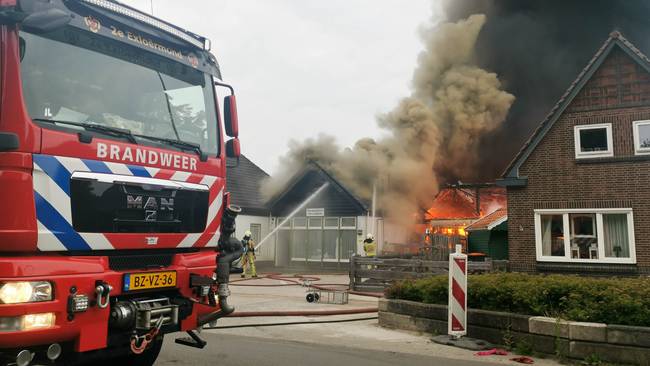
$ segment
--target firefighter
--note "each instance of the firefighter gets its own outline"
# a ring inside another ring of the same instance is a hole
[[[369,233],[368,233],[363,243],[363,247],[366,257],[375,257],[376,255],[376,243],[375,243],[373,234]]]
[[[432,243],[432,234],[430,228],[426,228],[425,231],[424,237],[424,241],[425,245],[431,245]]]
[[[247,230],[244,235],[242,240],[242,244],[244,248],[244,253],[242,257],[242,267],[243,271],[240,277],[244,278],[249,274],[253,277],[258,277],[256,272],[255,261],[256,258],[255,253],[255,243],[252,238],[252,234],[250,230]]]

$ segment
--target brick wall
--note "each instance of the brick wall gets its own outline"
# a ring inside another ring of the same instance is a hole
[[[534,209],[565,208],[633,208],[635,237],[638,271],[650,272],[650,156],[635,156],[632,123],[636,120],[650,119],[650,76],[640,69],[634,61],[620,51],[613,51],[557,121],[519,170],[519,176],[528,178],[528,186],[520,188],[508,187],[508,205],[509,253],[513,269],[532,271],[537,269],[535,244]],[[575,160],[574,125],[612,123],[614,157],[608,158]],[[630,96],[630,90],[636,91],[634,96]]]

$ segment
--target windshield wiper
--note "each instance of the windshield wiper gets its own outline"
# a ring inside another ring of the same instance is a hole
[[[63,124],[81,127],[89,131],[95,131],[110,134],[121,137],[126,137],[130,142],[138,144],[135,138],[135,135],[132,134],[131,130],[122,128],[102,125],[95,123],[87,123],[58,120],[39,118],[33,118],[34,121],[50,123],[57,124]]]
[[[200,157],[200,161],[207,161],[207,155],[202,150],[199,144],[181,140],[178,140],[160,137],[151,136],[143,135],[133,135],[142,138],[153,140],[158,142],[162,142],[173,146],[183,149],[195,151]]]

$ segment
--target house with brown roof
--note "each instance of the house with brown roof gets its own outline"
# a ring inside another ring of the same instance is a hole
[[[506,208],[501,208],[481,218],[465,228],[468,238],[468,253],[475,255],[478,254],[494,259],[501,260],[508,259],[508,252],[507,223],[508,217]]]
[[[434,234],[465,235],[465,228],[469,225],[491,213],[506,206],[506,191],[503,187],[499,187],[492,183],[471,184],[463,183],[449,185],[441,189],[435,197],[431,206],[424,214],[424,221],[430,225],[430,228]]]
[[[650,268],[650,60],[617,31],[612,33],[525,144],[505,172],[499,184],[507,187],[508,203],[508,236],[510,265],[513,270],[536,272],[562,272],[612,274],[649,274]]]

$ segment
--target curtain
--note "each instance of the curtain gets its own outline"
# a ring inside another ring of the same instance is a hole
[[[614,257],[629,258],[630,254],[628,231],[627,214],[603,214],[603,225],[604,233],[605,255],[607,257]]]
[[[542,237],[542,246],[543,256],[552,256],[552,224],[553,216],[541,215]]]

